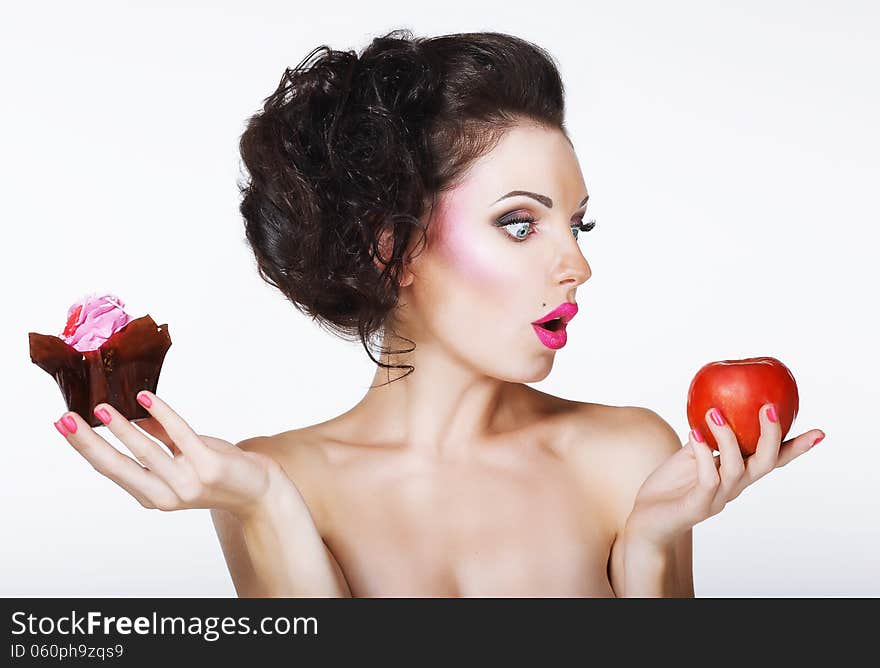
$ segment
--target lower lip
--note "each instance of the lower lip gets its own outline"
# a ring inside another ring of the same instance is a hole
[[[557,331],[550,331],[538,325],[532,325],[541,342],[547,347],[554,350],[562,348],[567,342],[566,326],[564,323]]]

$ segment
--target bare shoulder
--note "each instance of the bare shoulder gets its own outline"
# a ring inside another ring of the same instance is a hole
[[[615,527],[620,530],[628,517],[637,493],[645,479],[664,461],[681,448],[682,442],[668,422],[653,410],[637,406],[618,406],[588,403],[582,403],[571,411],[566,442],[566,458],[588,484],[597,489],[605,501]]]
[[[622,533],[641,485],[656,468],[681,448],[682,444],[673,428],[661,416],[651,409],[635,406],[612,406],[597,404],[584,404],[571,411],[566,450],[566,459],[578,477],[599,499],[613,537],[607,565],[607,576],[617,596],[624,590]],[[691,568],[691,536],[689,532],[678,549],[677,563],[682,572],[680,576],[683,582],[690,582],[689,591],[693,591]]]
[[[317,492],[321,488],[317,478],[316,451],[312,445],[311,434],[306,428],[269,436],[258,436],[242,440],[236,446],[244,451],[259,453],[273,459],[296,485],[305,502],[319,535],[325,539],[324,509]],[[231,577],[237,593],[240,597],[265,596],[263,584],[259,580],[251,559],[240,522],[226,510],[212,509],[211,515]],[[325,542],[323,548],[341,583],[345,583],[345,578]]]
[[[257,436],[245,439],[236,444],[238,448],[250,452],[257,452],[273,459],[294,483],[300,491],[319,530],[324,526],[324,507],[319,492],[321,488],[320,477],[325,467],[324,460],[316,433],[309,426],[268,436]]]

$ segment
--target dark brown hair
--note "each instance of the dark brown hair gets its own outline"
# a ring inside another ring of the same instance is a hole
[[[410,365],[388,365],[372,356],[370,339],[387,325],[398,299],[399,281],[414,230],[420,230],[419,244],[425,243],[425,225],[439,193],[452,187],[473,161],[492,149],[508,129],[524,120],[567,133],[564,123],[564,88],[554,60],[545,50],[521,38],[502,33],[480,32],[416,38],[405,28],[376,38],[359,54],[318,46],[294,68],[286,68],[278,87],[249,120],[240,140],[240,152],[249,178],[239,185],[247,241],[253,250],[261,278],[281,291],[300,311],[345,340],[360,340],[371,359],[383,368],[414,368]],[[390,232],[387,245],[379,243],[385,230]]]

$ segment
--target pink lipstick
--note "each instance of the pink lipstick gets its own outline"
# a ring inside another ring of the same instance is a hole
[[[572,302],[564,302],[555,309],[538,320],[531,323],[540,341],[547,347],[555,350],[564,346],[567,341],[566,325],[578,312],[577,304]]]

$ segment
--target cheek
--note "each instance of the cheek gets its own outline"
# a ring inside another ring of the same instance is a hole
[[[473,222],[462,216],[456,216],[454,210],[446,219],[439,245],[439,249],[447,268],[459,276],[465,282],[493,289],[516,290],[514,263],[511,261],[509,249],[504,248],[504,239],[492,239],[492,234],[499,234],[496,229],[475,230]]]

